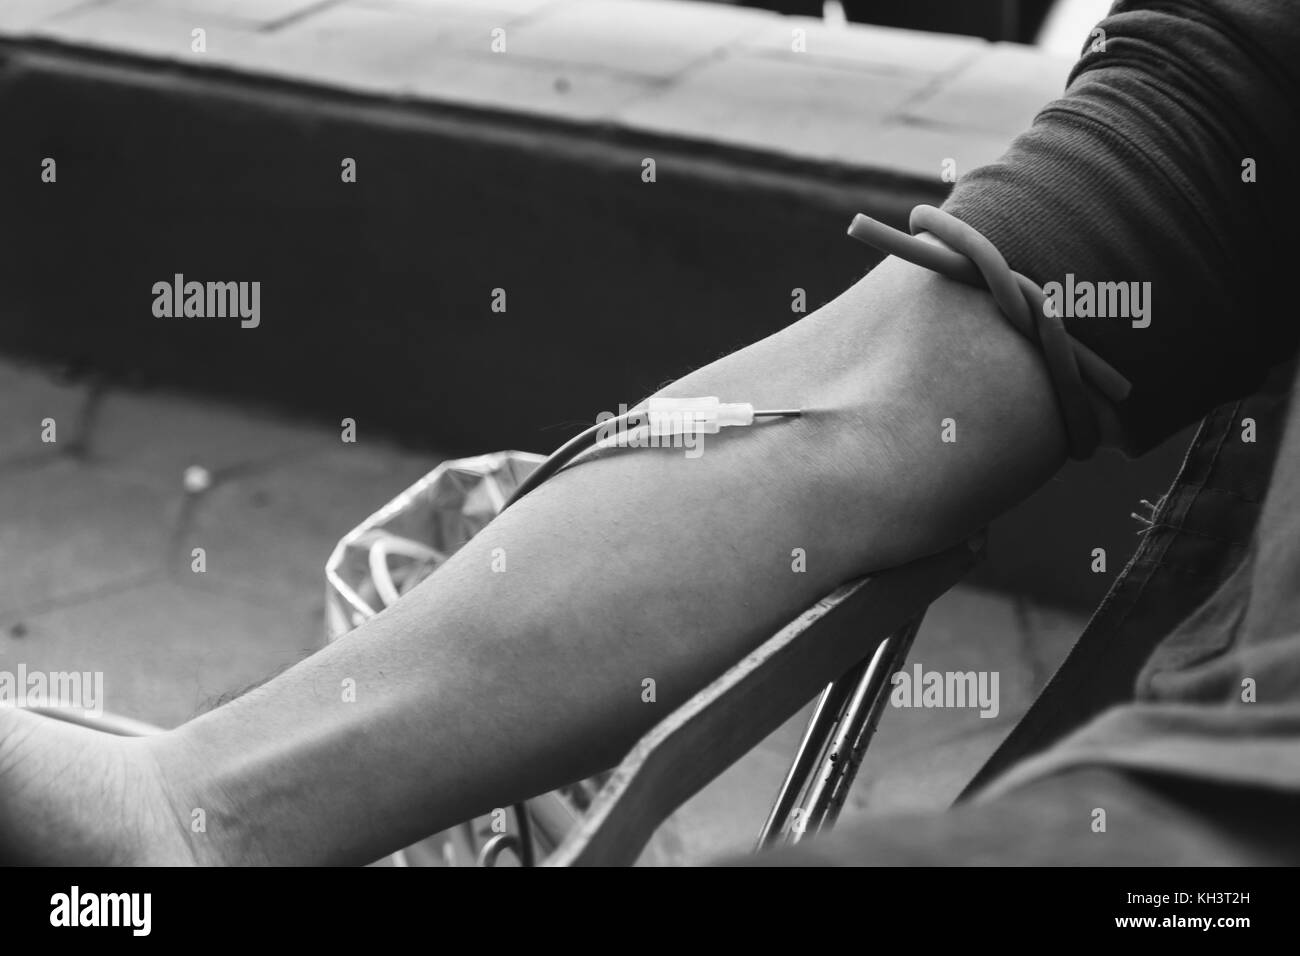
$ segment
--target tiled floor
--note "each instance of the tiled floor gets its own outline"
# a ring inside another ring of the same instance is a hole
[[[360,422],[357,444],[343,444],[336,430],[281,419],[266,410],[234,408],[174,394],[99,389],[58,380],[42,368],[0,361],[0,479],[0,668],[63,669],[103,670],[108,709],[166,726],[176,723],[323,646],[322,565],[340,535],[436,464],[436,457],[407,451],[372,436]],[[987,720],[970,710],[888,709],[852,797],[851,809],[893,810],[943,808],[1008,730],[1059,661],[1083,622],[1073,617],[969,588],[957,588],[933,605],[911,657],[929,670],[988,670],[1000,674],[1000,713]],[[764,817],[802,729],[804,715],[795,718],[680,810],[646,853],[647,862],[679,862],[747,849]],[[211,483],[204,491],[187,491],[182,477],[192,465],[207,469]],[[208,569],[201,575],[190,570],[192,548],[204,547]],[[54,419],[57,442],[41,441],[44,419]]]
[[[341,443],[339,433],[276,419],[262,410],[227,408],[170,394],[108,391],[57,381],[42,370],[0,361],[0,406],[7,410],[0,433],[0,660],[26,663],[29,668],[61,670],[74,658],[81,670],[104,670],[108,709],[166,726],[181,722],[222,694],[235,692],[323,645],[324,557],[344,532],[436,464],[436,459],[368,438],[362,422],[357,444]],[[193,465],[208,471],[210,484],[203,492],[186,491],[183,475]],[[190,568],[194,547],[204,548],[207,570],[199,575]],[[42,420],[54,419],[56,442],[41,442]]]

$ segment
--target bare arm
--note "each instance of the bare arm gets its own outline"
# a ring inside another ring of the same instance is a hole
[[[199,861],[363,862],[480,812],[581,777],[615,763],[643,731],[813,601],[847,578],[938,550],[977,529],[1053,473],[1065,448],[1053,399],[1037,354],[999,315],[988,296],[891,259],[829,305],[785,330],[693,373],[664,391],[671,395],[713,394],[758,405],[803,407],[805,418],[714,435],[698,460],[669,449],[628,450],[566,470],[499,518],[398,605],[260,688],[159,738],[120,743],[127,768],[166,796],[146,803],[169,808]],[[154,811],[133,847],[134,859],[184,856]],[[658,703],[641,702],[641,680],[656,679]],[[206,834],[188,833],[194,808],[206,813]],[[806,550],[807,573],[792,573],[791,550]],[[507,573],[490,570],[494,548],[506,549]],[[956,420],[957,442],[940,441],[944,418]],[[356,682],[356,702],[345,704],[340,688],[347,678]]]
[[[932,552],[975,529],[1051,474],[1064,455],[1054,404],[1035,352],[997,315],[986,296],[893,261],[802,322],[694,373],[664,391],[671,395],[707,395],[810,410],[803,420],[714,435],[698,460],[668,449],[628,450],[565,472],[502,516],[398,606],[253,693],[149,744],[171,783],[182,814],[205,806],[210,824],[195,850],[227,859],[360,862],[489,808],[571,781],[615,762],[648,727],[817,597],[852,575]],[[658,703],[641,702],[641,680],[656,679]],[[791,573],[791,550],[807,551],[807,573]],[[957,442],[940,441],[943,418],[957,421]],[[507,573],[490,571],[494,548],[505,548]],[[356,680],[357,702],[342,702],[341,683]]]

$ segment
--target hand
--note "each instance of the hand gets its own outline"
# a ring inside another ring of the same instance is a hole
[[[0,708],[0,864],[79,865],[190,865],[200,861],[188,838],[188,822],[173,809],[157,766],[143,739],[119,737],[16,708]]]

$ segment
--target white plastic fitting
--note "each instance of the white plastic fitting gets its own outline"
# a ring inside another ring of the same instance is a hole
[[[754,406],[749,403],[723,403],[715,396],[694,398],[652,398],[648,400],[650,434],[658,436],[685,434],[716,434],[722,427],[751,425],[754,420]]]

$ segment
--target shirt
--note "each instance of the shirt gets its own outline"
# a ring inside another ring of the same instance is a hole
[[[1300,411],[1292,413],[1293,356],[1300,331],[1293,306],[1278,308],[1277,295],[1294,267],[1299,203],[1287,181],[1300,138],[1300,10],[1281,0],[1118,3],[1088,39],[1063,96],[1045,108],[1002,158],[959,181],[944,207],[992,240],[1013,268],[1061,295],[1067,329],[1133,381],[1132,395],[1118,408],[1125,451],[1140,453],[1199,417],[1204,419],[1177,479],[1160,503],[1141,545],[1042,696],[966,791],[984,800],[1067,766],[1101,764],[1300,790]]]

